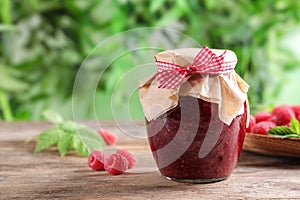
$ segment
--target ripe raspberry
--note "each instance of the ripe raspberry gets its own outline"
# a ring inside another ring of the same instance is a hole
[[[246,129],[247,132],[251,132],[256,123],[256,120],[254,116],[250,115],[250,118],[249,125]]]
[[[119,154],[123,156],[127,159],[128,163],[128,169],[130,169],[136,164],[136,160],[132,154],[128,151],[125,149],[121,149],[117,150],[116,154]]]
[[[258,112],[255,116],[256,123],[263,121],[269,121],[269,120],[272,116],[272,114],[270,112],[266,111],[260,111],[262,112]]]
[[[278,105],[280,106],[275,106],[272,111],[272,115],[275,116],[273,115],[277,115],[277,113],[283,110],[286,110],[290,107],[287,105]]]
[[[88,166],[97,171],[104,170],[104,163],[103,165],[106,155],[104,153],[98,150],[93,150],[91,154],[89,155],[88,162]]]
[[[104,169],[111,174],[114,175],[122,174],[124,172],[128,169],[128,163],[127,159],[123,156],[119,154],[114,153],[106,157],[104,164]]]
[[[293,111],[295,115],[295,116],[299,116],[300,114],[300,105],[294,105],[290,107]]]
[[[272,115],[275,117],[271,120],[276,123],[277,126],[287,125],[291,120],[291,118],[295,118],[295,115],[292,109],[288,106],[282,105],[284,106],[278,106],[272,111]]]
[[[115,144],[117,140],[117,136],[112,133],[108,132],[107,130],[101,129],[102,130],[98,130],[98,132],[104,140],[105,141],[107,145],[111,145]]]
[[[258,134],[267,135],[266,133],[271,129],[275,127],[276,125],[276,124],[272,122],[271,122],[264,121],[260,122],[256,124],[255,125],[252,130],[252,132]]]

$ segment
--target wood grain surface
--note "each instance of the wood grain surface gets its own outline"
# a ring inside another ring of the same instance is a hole
[[[124,174],[116,176],[109,175],[105,172],[91,171],[87,165],[87,159],[71,153],[64,157],[60,157],[54,148],[37,154],[32,153],[34,148],[34,142],[25,145],[24,141],[37,135],[41,131],[52,125],[46,122],[16,122],[10,123],[0,122],[0,199],[101,199],[199,199],[300,199],[300,158],[268,157],[246,152],[242,152],[238,166],[228,180],[209,184],[191,184],[169,181],[162,177],[156,169],[149,149],[147,141],[139,123],[135,127],[126,121],[118,125],[109,121],[100,123],[101,127],[116,133],[119,137],[116,147],[109,147],[104,150],[112,153],[116,148],[124,147],[132,151],[137,158],[137,166]],[[97,122],[84,122],[92,128],[99,128]]]

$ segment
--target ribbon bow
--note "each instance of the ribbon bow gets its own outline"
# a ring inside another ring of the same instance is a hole
[[[159,88],[171,89],[175,88],[181,84],[187,76],[194,74],[208,74],[212,75],[232,72],[237,62],[236,60],[234,61],[224,62],[224,58],[226,53],[226,49],[222,54],[218,56],[214,53],[207,47],[203,47],[193,60],[192,65],[187,67],[182,67],[175,64],[164,62],[156,61],[157,69],[156,78],[159,84]]]

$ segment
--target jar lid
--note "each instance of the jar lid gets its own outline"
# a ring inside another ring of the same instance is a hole
[[[149,78],[142,80],[139,87],[140,100],[146,119],[150,121],[178,105],[178,96],[190,96],[202,99],[208,102],[217,103],[219,106],[219,116],[220,120],[229,125],[235,117],[244,113],[244,104],[247,100],[247,94],[249,86],[233,69],[228,73],[221,73],[211,77],[209,74],[185,74],[179,69],[179,73],[172,72],[173,69],[168,68],[168,63],[174,64],[176,68],[187,68],[192,65],[195,59],[203,48],[187,48],[185,49],[181,49],[169,50],[159,53],[154,56],[156,61],[167,63],[166,67]],[[234,68],[237,61],[237,58],[234,52],[229,50],[215,49],[211,49],[214,56],[222,56],[223,62],[230,63],[230,66]],[[177,85],[175,87],[160,87],[162,84],[157,79],[157,73],[164,71],[171,74],[168,79],[171,86]],[[173,84],[178,75],[182,75],[179,84]]]

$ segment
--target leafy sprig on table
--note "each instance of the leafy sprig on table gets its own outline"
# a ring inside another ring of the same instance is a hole
[[[292,118],[290,123],[290,127],[282,126],[278,126],[273,128],[266,133],[270,136],[274,136],[284,138],[300,138],[300,124],[298,120],[294,118]]]
[[[38,140],[36,144],[34,152],[39,152],[48,148],[56,144],[59,152],[61,156],[66,155],[69,151],[74,150],[80,155],[84,156],[88,156],[92,150],[97,149],[102,149],[106,144],[100,135],[96,131],[85,126],[71,121],[64,121],[62,117],[56,113],[48,110],[43,113],[46,118],[50,121],[54,123],[54,125],[46,130],[40,133]]]

